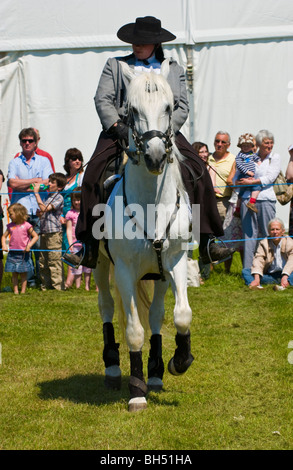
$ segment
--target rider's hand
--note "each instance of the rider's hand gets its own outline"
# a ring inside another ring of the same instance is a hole
[[[121,121],[117,121],[109,130],[109,134],[113,136],[118,139],[125,140],[127,143],[128,139],[128,134],[129,128],[126,124]]]

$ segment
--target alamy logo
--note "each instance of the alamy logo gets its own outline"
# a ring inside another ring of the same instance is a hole
[[[93,208],[92,215],[96,220],[93,226],[92,232],[95,239],[100,240],[104,238],[109,239],[121,239],[125,238],[129,240],[138,239],[182,239],[182,241],[199,241],[200,231],[200,207],[197,203],[191,207],[184,202],[180,203],[179,207],[175,204],[163,205],[165,204],[148,204],[146,209],[139,204],[130,204],[125,207],[122,196],[115,196],[115,207],[104,204],[98,204]]]

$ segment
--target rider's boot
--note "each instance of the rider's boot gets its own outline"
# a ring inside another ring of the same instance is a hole
[[[98,256],[99,244],[99,240],[92,239],[88,239],[87,241],[82,244],[82,248],[76,253],[65,253],[62,258],[63,261],[70,266],[76,269],[81,265],[93,269],[96,267]]]
[[[201,260],[203,264],[208,264],[212,263],[217,264],[225,261],[229,259],[233,254],[236,250],[233,248],[228,248],[222,240],[219,240],[219,243],[216,243],[217,238],[211,234],[201,234],[199,250]]]

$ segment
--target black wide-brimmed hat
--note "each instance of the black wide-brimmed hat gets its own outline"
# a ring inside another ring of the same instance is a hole
[[[136,19],[135,23],[130,23],[123,26],[118,30],[117,35],[119,39],[127,43],[140,45],[144,44],[157,44],[174,40],[177,37],[165,29],[161,27],[161,21],[155,17],[149,16],[145,17],[140,17]]]

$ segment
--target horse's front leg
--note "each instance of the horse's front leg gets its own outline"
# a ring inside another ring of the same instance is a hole
[[[182,375],[189,367],[194,359],[191,353],[190,336],[190,327],[192,319],[192,311],[189,305],[187,293],[187,262],[186,255],[183,255],[179,261],[175,264],[171,273],[172,280],[171,281],[172,288],[175,298],[174,319],[174,323],[177,330],[176,338],[175,339],[177,347],[173,358],[169,361],[168,368],[169,372],[175,375]]]
[[[164,302],[165,295],[169,285],[169,281],[162,281],[160,280],[155,282],[154,295],[149,314],[149,322],[152,334],[150,340],[150,349],[148,363],[148,380],[147,382],[148,390],[157,391],[161,391],[163,387],[164,362],[162,356],[162,337],[160,333],[164,318],[165,311]]]
[[[95,281],[99,289],[98,300],[99,311],[103,322],[103,337],[104,343],[103,358],[105,366],[105,387],[118,390],[121,388],[121,375],[119,353],[119,343],[116,343],[115,339],[114,328],[112,323],[114,312],[114,302],[110,292],[109,279],[109,274],[110,260],[100,253],[97,266],[93,271]]]
[[[147,388],[143,373],[142,349],[144,341],[144,330],[141,324],[139,317],[137,305],[137,283],[135,274],[126,270],[122,263],[116,263],[115,268],[115,275],[117,286],[118,286],[126,317],[126,340],[129,348],[130,360],[130,376],[129,383],[130,399],[128,405],[129,411],[138,411],[146,408],[147,404],[146,400]]]

